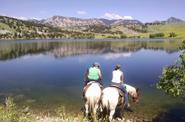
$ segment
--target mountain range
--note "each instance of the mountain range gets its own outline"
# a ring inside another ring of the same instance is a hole
[[[62,27],[66,28],[75,27],[79,26],[77,27],[90,26],[94,25],[101,26],[99,25],[104,26],[112,26],[126,24],[124,25],[133,24],[143,24],[143,23],[137,20],[121,20],[123,19],[116,20],[100,19],[95,18],[93,19],[84,19],[72,17],[55,16],[53,16],[53,17],[39,21],[38,22],[43,24],[47,24],[51,25],[55,27]]]
[[[72,17],[55,16],[52,17],[38,21],[35,21],[43,24],[48,24],[53,26],[56,27],[68,27],[85,26],[97,25],[108,26],[122,25],[135,24],[141,24],[139,25],[145,24],[138,20],[131,20],[127,19],[123,20],[124,19],[118,19],[112,20],[100,18],[100,19],[95,18],[89,19],[84,19]],[[168,18],[167,20],[163,21],[159,21],[149,22],[154,24],[157,23],[179,23],[184,22],[183,20],[173,17]]]
[[[81,35],[89,37],[96,36],[96,37],[101,36],[108,37],[112,38],[111,37],[119,35],[119,37],[130,36],[140,36],[144,35],[144,37],[149,33],[153,33],[158,31],[156,29],[152,30],[154,26],[159,25],[159,29],[162,26],[173,25],[171,26],[178,25],[184,25],[185,21],[174,17],[171,17],[164,21],[156,21],[148,23],[144,23],[138,20],[122,20],[124,19],[111,20],[100,18],[101,19],[96,18],[84,19],[74,17],[54,16],[46,19],[40,20],[20,20],[15,18],[3,16],[0,16],[0,38],[6,38],[2,35],[9,34],[10,38],[12,38],[12,35],[18,37],[23,38],[22,35],[25,37],[27,36],[31,37],[34,35],[41,36],[48,36],[54,38],[55,38],[56,34],[58,34],[57,38],[64,37],[64,38],[69,37],[69,38],[74,36]],[[32,36],[29,36],[30,33]]]

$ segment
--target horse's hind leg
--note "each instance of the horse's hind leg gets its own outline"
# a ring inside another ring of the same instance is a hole
[[[115,108],[114,110],[111,110],[109,116],[109,122],[111,122],[113,120],[113,116],[115,112]]]
[[[100,105],[96,104],[94,109],[94,113],[95,115],[97,111],[99,106]]]
[[[89,110],[88,103],[89,102],[86,102],[85,105],[85,114],[87,118],[88,116],[89,111],[88,108]]]
[[[97,117],[97,112],[99,105],[97,104],[95,104],[93,111],[93,117],[96,121]]]

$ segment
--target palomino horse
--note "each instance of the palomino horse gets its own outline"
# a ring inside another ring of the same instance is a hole
[[[113,116],[115,113],[116,108],[120,103],[118,102],[120,102],[119,98],[120,96],[118,88],[114,87],[108,87],[104,89],[102,95],[102,101],[101,99],[102,105],[102,109],[105,110],[106,114],[109,114],[109,121],[111,122],[113,120]],[[133,102],[138,102],[139,100],[139,91],[138,87],[137,89],[129,85],[125,84],[127,92],[128,92],[129,96],[131,96],[133,100]],[[121,104],[124,105],[124,96]]]
[[[85,112],[87,117],[89,113],[90,114],[94,114],[92,115],[93,119],[96,119],[96,112],[99,106],[101,95],[102,89],[101,91],[100,84],[98,82],[92,81],[87,84],[89,85],[90,83],[90,85],[87,89],[85,93]]]

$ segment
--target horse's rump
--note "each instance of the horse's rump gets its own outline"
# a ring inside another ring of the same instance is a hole
[[[88,105],[89,109],[89,111],[92,111],[93,109],[97,109],[97,106],[99,106],[99,102],[101,97],[101,90],[100,86],[98,82],[93,82],[92,80],[92,84],[91,82],[87,89],[85,93],[86,103]]]
[[[98,83],[101,89],[101,86],[102,88],[101,84],[95,81],[90,81],[90,83],[89,81],[85,87],[84,85],[83,92],[83,97],[85,97],[85,94],[88,88],[94,83]],[[84,98],[84,100],[85,100],[85,99]]]
[[[92,81],[87,84],[87,88],[85,92],[85,96],[88,96],[88,94],[93,94],[93,97],[95,95],[99,95],[99,92],[97,91],[101,91],[100,84],[98,82]]]
[[[119,93],[117,88],[113,87],[108,87],[104,89],[102,95],[102,101],[103,107],[105,107],[110,108],[110,104],[115,103],[113,104],[117,104],[118,103]]]
[[[119,89],[115,87],[108,87],[104,89],[102,95],[102,105],[103,113],[103,117],[105,117],[105,115],[109,115],[109,121],[111,121],[115,112],[117,108],[121,108],[120,107],[119,105],[123,105],[124,97],[121,97],[119,94]]]

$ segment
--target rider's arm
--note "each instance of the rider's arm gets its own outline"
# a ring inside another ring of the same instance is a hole
[[[124,83],[124,77],[123,72],[120,78],[121,82]]]
[[[85,85],[88,79],[88,73],[89,71],[88,68],[84,76],[84,83]]]
[[[104,86],[103,85],[102,78],[102,74],[100,68],[99,70],[99,81],[100,85]]]
[[[102,74],[100,68],[99,70],[99,77],[101,81],[102,79]]]

